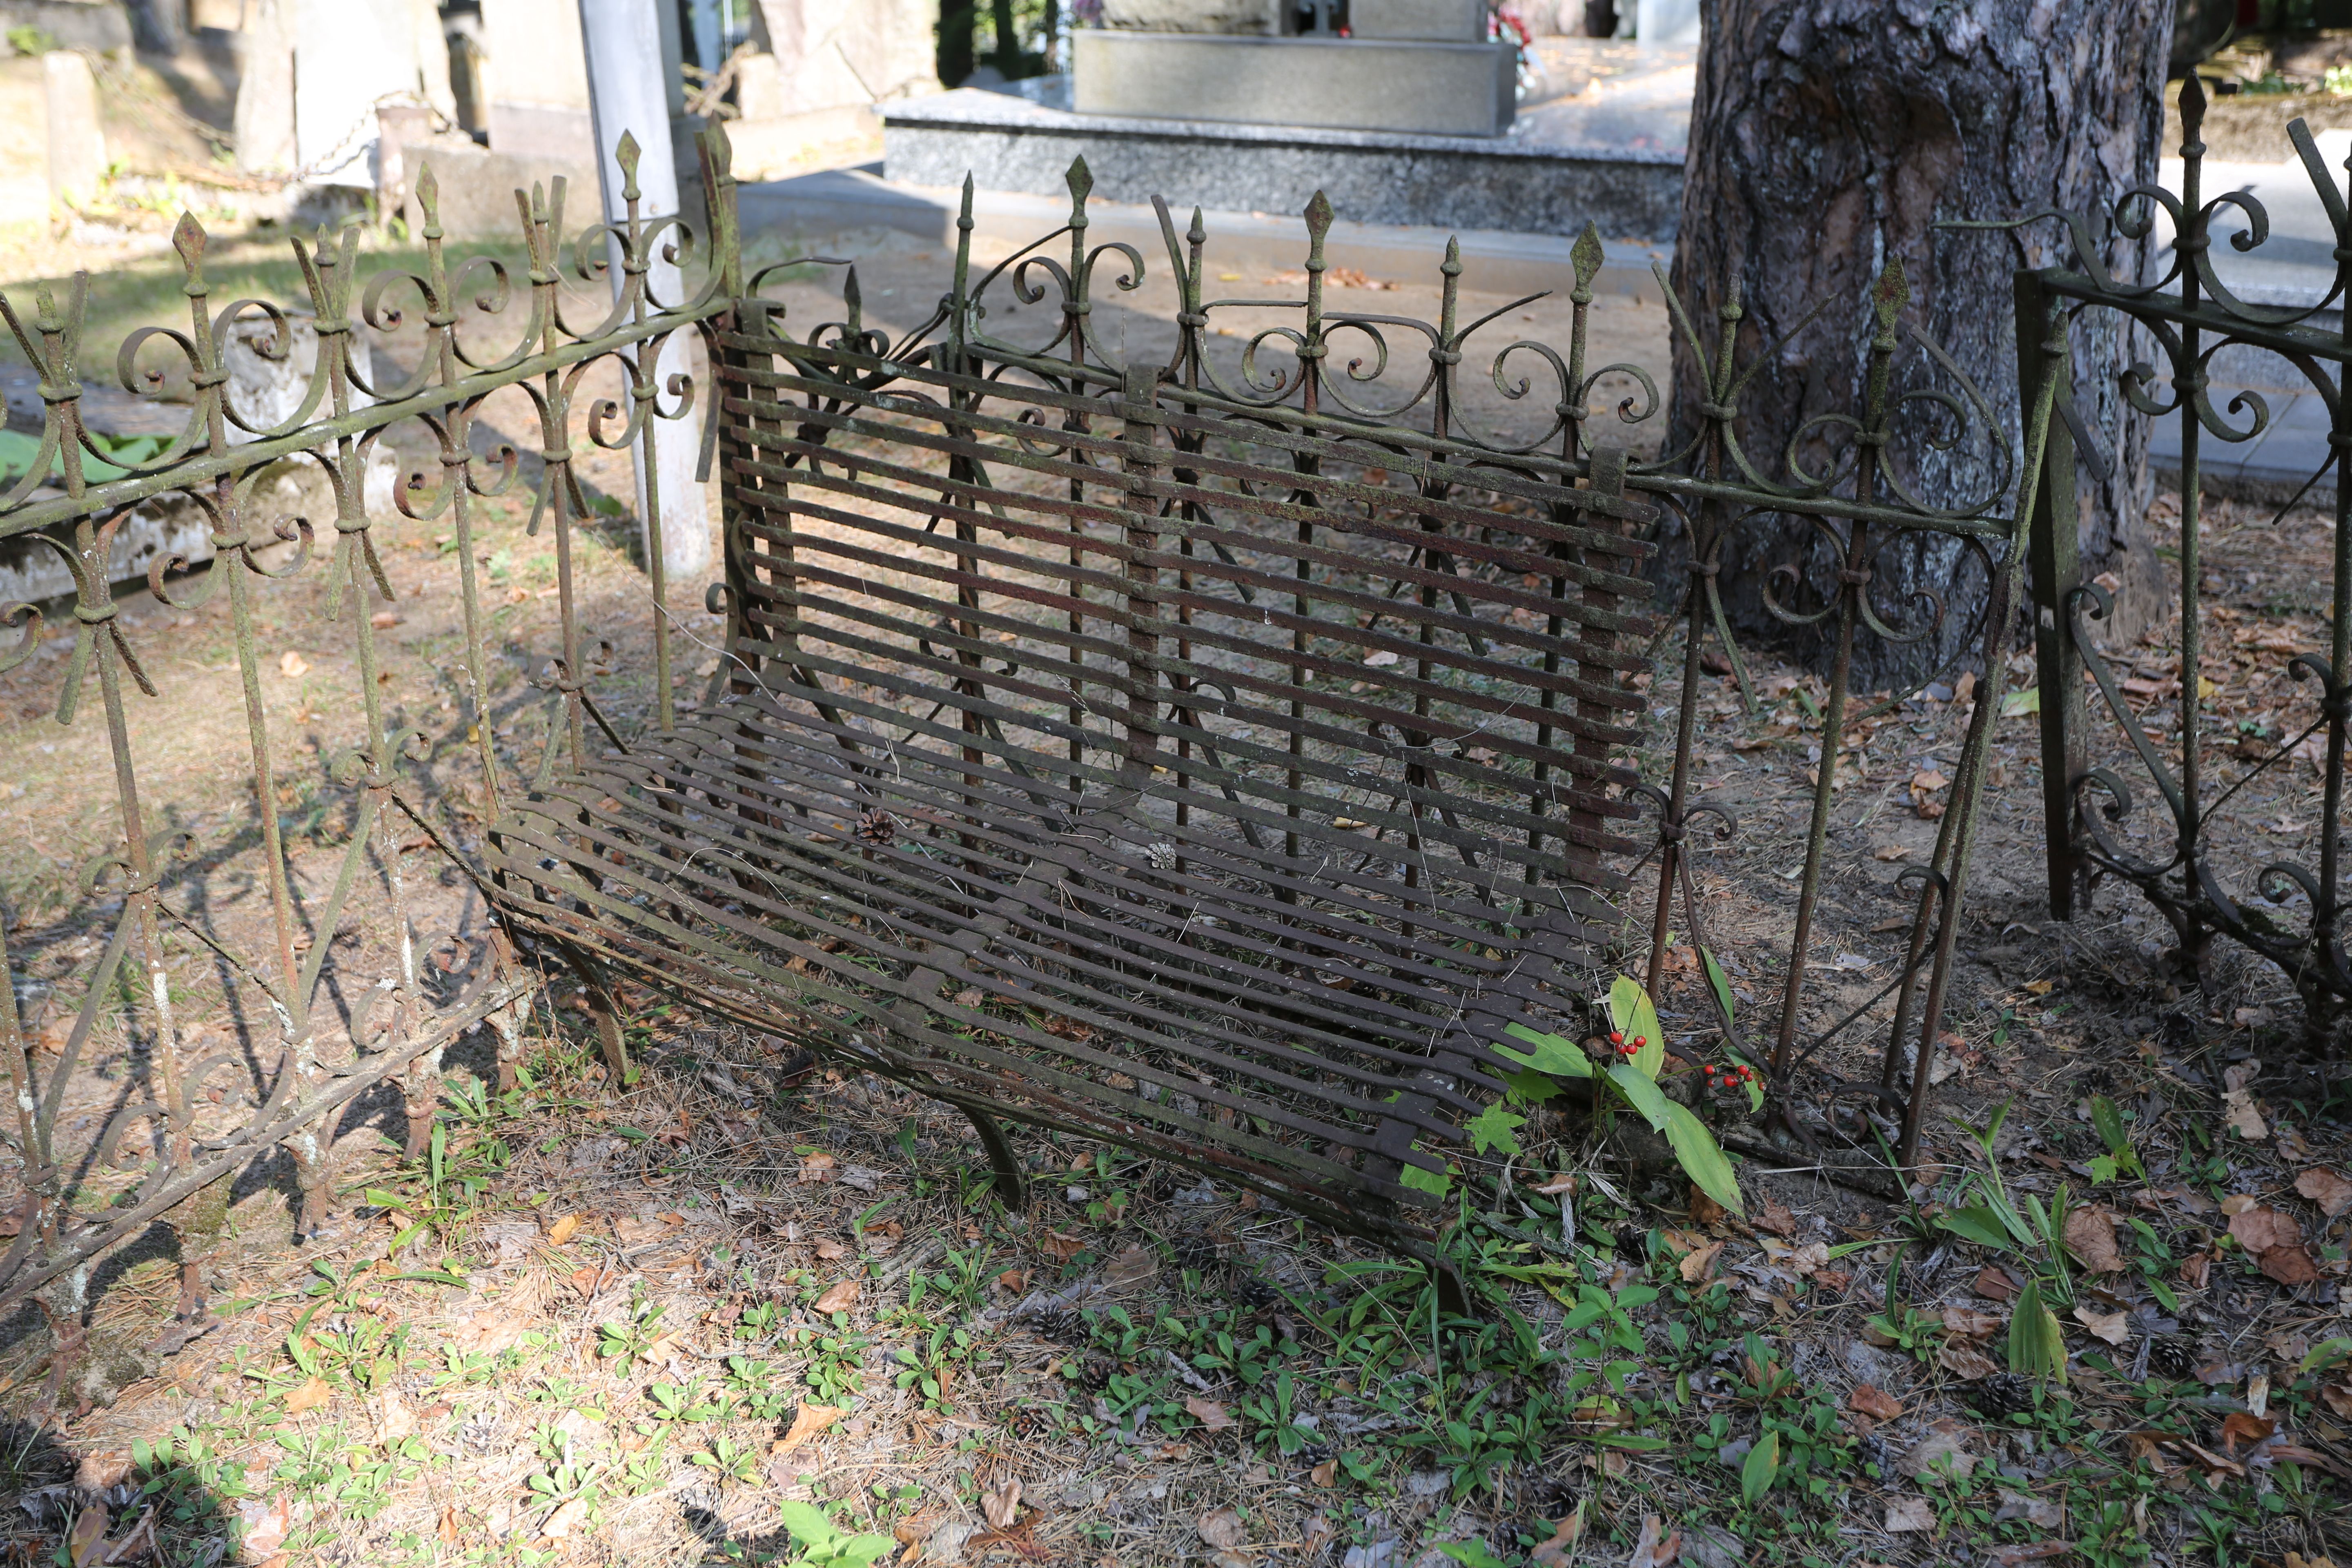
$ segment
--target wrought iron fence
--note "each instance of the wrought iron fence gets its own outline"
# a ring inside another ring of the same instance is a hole
[[[64,730],[51,767],[22,739],[10,766],[20,836],[8,852],[20,901],[0,939],[12,985],[0,1003],[0,1064],[15,1089],[0,1313],[37,1300],[52,1327],[51,1395],[70,1375],[98,1261],[160,1220],[176,1233],[184,1264],[179,1321],[161,1349],[203,1326],[199,1256],[222,1220],[233,1174],[279,1149],[291,1158],[299,1229],[315,1229],[333,1194],[331,1113],[384,1085],[404,1098],[413,1152],[440,1103],[442,1054],[469,1029],[493,1029],[500,1088],[510,1087],[535,984],[488,914],[478,857],[483,829],[530,778],[518,705],[549,707],[548,765],[608,719],[590,689],[605,650],[585,625],[575,559],[589,515],[574,445],[652,444],[694,397],[690,384],[653,384],[659,343],[731,308],[714,266],[692,299],[656,300],[646,282],[656,255],[696,262],[698,241],[678,219],[640,216],[628,142],[629,216],[565,236],[563,183],[518,195],[522,260],[446,255],[431,171],[419,177],[423,266],[360,277],[357,229],[292,241],[307,298],[219,301],[205,274],[206,233],[190,217],[175,230],[187,325],[134,331],[105,363],[127,394],[175,395],[185,421],[147,453],[97,437],[84,419],[88,280],[0,297],[0,312],[38,376],[46,416],[38,455],[0,500],[0,536],[61,559],[75,584],[62,669],[38,606],[7,606],[17,638],[0,664],[30,718],[37,700]],[[526,487],[556,559],[554,603],[485,580],[481,509]],[[214,551],[208,571],[159,555],[131,610],[111,582],[117,536],[161,506],[196,509]],[[59,847],[49,829],[106,795],[110,826],[55,907],[35,908]],[[648,724],[674,721],[669,616],[652,615]],[[302,597],[323,589],[322,646],[269,653]],[[456,603],[420,659],[395,656],[390,627]],[[503,392],[531,431],[525,459],[484,411]],[[405,367],[359,340],[408,324]],[[653,595],[663,597],[657,497],[648,509]],[[331,845],[289,843],[289,829],[324,821]],[[226,765],[229,795],[205,802],[196,786]],[[305,671],[316,678],[290,714],[285,685]],[[540,641],[529,688],[506,673]],[[234,668],[237,696],[200,683]],[[588,395],[592,374],[619,394]]]
[[[1709,341],[1667,293],[1709,384],[1696,437],[1643,456],[1662,400],[1644,370],[1589,363],[1598,236],[1575,247],[1564,348],[1496,327],[1528,299],[1466,319],[1458,258],[1445,259],[1434,321],[1331,307],[1323,203],[1308,209],[1298,295],[1210,298],[1202,223],[1163,220],[1177,342],[1165,361],[1112,355],[1090,321],[1107,259],[1114,296],[1147,286],[1139,251],[1089,245],[1083,167],[1069,224],[981,277],[964,248],[938,314],[895,342],[866,324],[851,266],[839,316],[795,337],[744,265],[723,135],[703,142],[709,236],[635,216],[563,239],[562,186],[519,195],[526,266],[446,257],[424,174],[424,266],[358,280],[355,235],[298,244],[307,310],[211,299],[199,226],[180,226],[189,327],[134,332],[114,360],[126,389],[155,390],[154,355],[177,356],[188,414],[176,437],[104,480],[79,412],[85,290],[0,305],[42,381],[41,455],[0,503],[0,537],[45,539],[77,584],[55,719],[85,727],[93,680],[113,827],[62,909],[12,922],[0,1059],[17,1092],[12,1238],[0,1265],[0,1310],[37,1299],[53,1324],[52,1390],[70,1371],[96,1260],[159,1219],[196,1256],[240,1167],[284,1147],[309,1227],[332,1188],[328,1113],[390,1083],[422,1140],[449,1043],[487,1021],[510,1075],[534,979],[490,909],[522,916],[590,985],[614,1067],[622,1037],[600,962],[617,957],[743,1018],[776,1017],[728,994],[725,947],[660,936],[683,905],[765,946],[827,1023],[805,1033],[982,1113],[997,1108],[1224,1165],[1358,1229],[1372,1203],[1423,1203],[1443,1145],[1499,1086],[1494,1036],[1511,1018],[1580,1021],[1577,986],[1644,810],[1657,816],[1647,979],[1660,988],[1677,889],[1686,932],[1706,940],[1692,837],[1731,826],[1693,778],[1709,637],[1730,644],[1713,582],[1725,536],[1761,518],[1802,519],[1822,545],[1775,574],[1774,613],[1834,634],[1810,836],[1775,1018],[1759,1041],[1705,987],[1727,1047],[1767,1070],[1767,1119],[1801,1143],[1870,1146],[1882,1122],[1916,1155],[2022,555],[2017,495],[2036,484],[2057,381],[2042,377],[2018,454],[1950,360],[1906,325],[1898,268],[1863,304],[1870,371],[1864,407],[1815,419],[1769,462],[1740,447],[1737,299]],[[1869,593],[1876,553],[1924,531],[1982,577],[1978,701],[1931,864],[1906,875],[1906,956],[1876,994],[1825,1020],[1808,976],[1838,757],[1855,711],[1854,643],[1939,631],[1940,602],[1893,616]],[[727,504],[727,660],[701,705],[678,700],[654,500],[649,635],[629,658],[590,626],[577,442],[619,450],[684,414],[697,389],[652,379],[662,339],[702,334],[730,404],[708,427]],[[305,709],[345,831],[315,868],[286,841],[287,731],[268,687],[272,598],[317,583],[345,648],[333,710]],[[226,621],[250,795],[193,824],[153,784],[191,776],[163,615]],[[1649,618],[1625,566],[1672,532],[1687,547],[1683,658],[1671,752],[1624,722]],[[202,510],[216,555],[201,578],[159,560],[136,626],[109,581],[111,542],[137,508],[168,495]],[[455,604],[441,729],[389,699],[383,629],[424,591]],[[482,505],[526,492],[552,547],[551,611],[497,602],[477,553]],[[1024,944],[1028,1000],[1055,990],[1066,1028],[1017,1026],[940,982],[995,943]],[[1013,910],[955,957],[990,856],[1018,871],[1077,825],[1049,909]],[[232,395],[234,342],[287,375],[299,329],[320,346],[283,417],[259,419]],[[779,535],[793,485],[844,527],[889,532],[859,508],[911,508],[918,521],[888,544]],[[1922,500],[1906,451],[1977,452],[1982,492],[1957,507]],[[267,522],[259,497],[289,467],[320,475],[334,525]],[[546,749],[526,758],[501,674],[535,636]],[[1108,825],[1079,793],[1166,772],[1171,812]],[[788,768],[752,712],[782,685],[825,742]],[[1023,345],[984,322],[989,288],[1051,310],[1052,341]],[[395,598],[407,542],[438,526],[456,573]],[[379,374],[356,340],[420,312],[414,366]],[[0,679],[44,674],[39,613],[19,605]],[[1885,1039],[1874,1071],[1840,1074],[1822,1053],[1867,1020]],[[536,450],[521,458],[484,413],[495,395],[526,399]],[[1163,917],[1214,884],[1221,927],[1179,942]],[[702,278],[691,299],[653,298],[651,260],[671,251]],[[712,866],[633,858],[670,832],[709,839]],[[370,489],[401,432],[428,467]],[[1001,821],[914,798],[981,790]],[[937,621],[908,622],[924,602],[890,572],[949,594]],[[1251,310],[1296,314],[1226,341],[1217,327]],[[904,1058],[851,1026],[862,1019],[922,1045]],[[201,1326],[200,1280],[188,1266],[179,1335]],[[989,462],[1026,474],[1020,494],[985,495]],[[1104,1029],[1150,1044],[1124,1057],[1086,1044]],[[565,273],[614,297],[584,314]],[[1251,1037],[1221,1057],[1200,1042],[1246,1025]]]
[[[2251,262],[2263,261],[2271,221],[2260,199],[2243,190],[2205,191],[2202,85],[2192,73],[2179,93],[2182,172],[2179,194],[2150,186],[2128,192],[2106,216],[2045,214],[2069,225],[2074,262],[2019,276],[2019,310],[2071,322],[2091,312],[2115,312],[2137,329],[2139,358],[2116,373],[2131,409],[2176,423],[2179,443],[2177,659],[2120,645],[2106,636],[2116,606],[2108,584],[2084,579],[2075,549],[2074,435],[2063,426],[2053,432],[2032,566],[2052,913],[2071,919],[2104,876],[2137,886],[2173,928],[2179,976],[2192,984],[2211,980],[2212,938],[2222,935],[2281,967],[2303,994],[2308,1027],[2321,1029],[2352,996],[2352,970],[2343,944],[2342,831],[2347,721],[2352,710],[2352,495],[2343,465],[2352,431],[2341,380],[2352,346],[2343,317],[2352,243],[2345,190],[2300,119],[2288,135],[2335,238],[2332,281],[2314,299],[2290,306],[2251,303],[2231,289],[2213,255],[2219,237]],[[2214,457],[2273,434],[2273,397],[2245,385],[2216,407],[2216,365],[2249,358],[2290,385],[2299,379],[2325,414],[2325,456],[2271,526],[2332,474],[2334,533],[2324,572],[2326,645],[2298,651],[2273,637],[2212,640],[2229,616],[2205,579],[2206,510]],[[2320,776],[2321,805],[2298,857],[2252,837],[2245,804],[2307,765]],[[2119,277],[2099,265],[2105,234],[2150,235],[2162,221],[2172,230],[2169,262],[2151,278]],[[2222,682],[2248,692],[2282,668],[2292,683],[2269,682],[2252,733],[2216,707]],[[2136,777],[2158,798],[2153,837],[2133,789]],[[2231,655],[2254,665],[2239,678]]]

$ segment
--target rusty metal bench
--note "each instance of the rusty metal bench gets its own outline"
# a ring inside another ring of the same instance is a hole
[[[1070,226],[976,279],[968,195],[952,283],[932,320],[895,345],[865,325],[851,268],[842,320],[793,338],[751,279],[713,333],[715,457],[724,500],[728,658],[709,700],[631,747],[589,748],[502,819],[489,859],[515,930],[961,1108],[978,1129],[1005,1202],[1020,1203],[1024,1179],[999,1119],[1101,1137],[1263,1193],[1326,1224],[1434,1262],[1432,1218],[1459,1123],[1501,1092],[1491,1045],[1513,1019],[1545,1024],[1590,991],[1626,804],[1610,795],[1643,699],[1628,686],[1650,624],[1623,451],[1582,445],[1582,323],[1599,245],[1579,250],[1576,344],[1548,434],[1515,447],[1467,429],[1456,380],[1477,326],[1456,325],[1456,262],[1435,324],[1328,310],[1321,198],[1307,213],[1306,281],[1295,324],[1256,333],[1240,367],[1218,359],[1197,214],[1188,237],[1160,215],[1181,304],[1181,347],[1166,363],[1116,364],[1088,324],[1104,257],[1137,288],[1143,259],[1126,246],[1088,247],[1082,164]],[[1424,340],[1428,364],[1381,413],[1362,406],[1367,376],[1331,352],[1388,355],[1395,335]],[[1024,349],[987,331],[992,288],[1061,310],[1053,342]],[[725,255],[731,186],[713,181]]]

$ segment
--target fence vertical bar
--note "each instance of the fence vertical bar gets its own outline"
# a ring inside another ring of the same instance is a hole
[[[2025,500],[2031,592],[2033,607],[2049,910],[2053,918],[2070,920],[2088,905],[2087,864],[2080,852],[2075,823],[2074,783],[2088,764],[2081,659],[2073,641],[2072,597],[2081,583],[2074,454],[2072,437],[2062,417],[2051,426],[2040,480]],[[2046,363],[2054,363],[2058,378],[2053,406],[2062,410],[2073,402],[2068,362],[2047,362],[2042,342],[2051,330],[2053,300],[2037,271],[2018,269],[2014,287],[2021,408],[2032,407]]]

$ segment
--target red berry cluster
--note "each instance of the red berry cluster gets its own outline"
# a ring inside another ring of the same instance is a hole
[[[1620,1056],[1630,1058],[1647,1045],[1646,1037],[1636,1036],[1629,1043],[1622,1032],[1612,1031],[1608,1037],[1611,1044],[1615,1047]]]
[[[1717,1089],[1729,1089],[1753,1079],[1758,1076],[1754,1068],[1745,1064],[1732,1064],[1719,1068],[1711,1068],[1706,1070],[1707,1081],[1710,1087]]]

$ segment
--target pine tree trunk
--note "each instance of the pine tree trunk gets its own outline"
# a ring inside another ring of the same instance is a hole
[[[2172,6],[2098,0],[1709,0],[1672,278],[1701,331],[1712,337],[1730,279],[1739,289],[1738,361],[1770,355],[1739,396],[1741,447],[1768,477],[1785,483],[1784,452],[1801,426],[1818,414],[1860,414],[1867,289],[1890,258],[1902,261],[1912,298],[1905,317],[1942,345],[1989,401],[2014,454],[2021,454],[2011,274],[2069,259],[2065,227],[2047,220],[2011,232],[1937,228],[1955,220],[2008,220],[2058,208],[2103,216],[2126,189],[2157,180]],[[2117,634],[2129,637],[2161,611],[2162,578],[2142,521],[2151,494],[2146,420],[2127,416],[2116,375],[2127,358],[2116,318],[2088,313],[2074,327],[2075,411],[2113,463],[2105,481],[2079,464],[2083,574],[2119,578]],[[1859,688],[1920,679],[1976,643],[1987,578],[1951,539],[1923,533],[1891,542],[1876,557],[1872,594],[1883,618],[1907,630],[1928,618],[1915,595],[1931,589],[1947,601],[1939,632],[1921,643],[1891,646],[1865,630],[1855,652]],[[1742,639],[1822,656],[1818,634],[1793,634],[1763,605],[1766,574],[1796,562],[1809,584],[1835,583],[1836,567],[1818,531],[1779,516],[1739,526],[1726,542],[1721,571],[1727,605]],[[1895,425],[1894,467],[1923,501],[1946,506],[1983,494],[1995,479],[1992,448],[1981,438],[1940,455],[1926,445],[1935,410],[1916,401]],[[1679,334],[1674,346],[1675,450],[1697,425],[1698,366]],[[1904,352],[1897,390],[1959,389],[1915,348]],[[2111,270],[2137,271],[2147,242],[2118,240],[2105,259]],[[1770,347],[1826,298],[1830,309],[1775,351]]]

